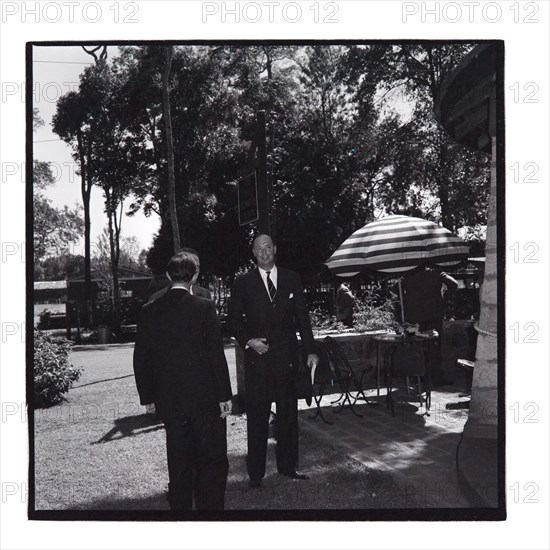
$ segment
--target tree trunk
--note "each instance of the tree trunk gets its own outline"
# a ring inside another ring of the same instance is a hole
[[[175,186],[174,160],[173,147],[172,126],[170,106],[169,81],[172,59],[172,46],[165,46],[165,64],[163,74],[163,101],[167,154],[168,176],[168,193],[171,223],[173,236],[174,254],[180,249],[180,237],[176,203]]]
[[[264,47],[264,54],[266,57],[266,63],[267,77],[268,83],[271,83],[272,79],[272,67],[273,61],[270,52],[268,48]],[[271,97],[270,95],[270,99],[271,101]]]
[[[87,181],[89,176],[86,165],[86,156],[84,150],[84,145],[82,139],[82,133],[78,129],[77,136],[81,176],[81,194],[83,203],[84,215],[84,293],[85,305],[87,313],[87,320],[88,324],[92,324],[91,289],[91,227],[90,206],[91,184]]]
[[[157,124],[157,119],[153,115],[149,120],[150,129],[148,133],[150,137],[153,151],[153,159],[156,167],[158,184],[159,184],[159,188],[162,187],[161,162],[161,147],[159,143],[159,139],[156,134]],[[164,224],[168,217],[165,197],[161,196],[158,200],[158,214]]]
[[[115,309],[118,308],[120,300],[118,273],[118,263],[114,225],[113,224],[113,217],[116,216],[116,211],[112,206],[110,191],[105,190],[106,206],[108,221],[108,227],[110,251],[110,262],[112,282],[112,291],[111,300]]]
[[[89,199],[84,201],[84,288],[85,306],[87,314],[87,322],[88,326],[93,323],[92,315],[91,294],[91,223]]]
[[[438,129],[437,139],[439,171],[437,184],[438,188],[438,196],[440,204],[441,214],[441,222],[444,227],[454,232],[454,220],[449,205],[449,187],[447,163],[448,145],[443,142],[443,137],[440,129]]]
[[[274,111],[272,81],[273,76],[272,69],[272,59],[268,51],[266,51],[266,59],[268,86],[268,100],[267,111],[269,123],[268,127],[267,156],[267,180],[268,202],[268,213],[270,224],[269,226],[271,235],[275,240],[277,236],[277,230],[274,215],[274,211],[272,211],[273,197],[273,172],[274,168],[273,164],[274,142],[274,128],[273,115]]]

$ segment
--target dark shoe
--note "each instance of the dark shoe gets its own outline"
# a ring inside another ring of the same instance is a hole
[[[293,479],[300,480],[307,480],[310,478],[306,474],[302,474],[295,471],[291,471],[293,472],[279,472],[280,474]]]
[[[262,480],[260,479],[250,479],[249,482],[249,486],[252,488],[256,488],[261,487],[262,484]]]

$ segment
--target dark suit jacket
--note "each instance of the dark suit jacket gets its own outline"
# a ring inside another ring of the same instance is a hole
[[[445,301],[442,292],[442,285],[445,284],[448,294],[454,292],[457,287],[457,283],[454,279],[444,272],[440,272],[429,270],[422,270],[411,273],[403,278],[403,307],[405,320],[412,323],[431,321],[433,320],[441,322],[444,316],[445,308]]]
[[[257,268],[239,277],[233,287],[229,312],[229,321],[233,335],[243,349],[251,338],[267,338],[270,350],[261,356],[251,349],[245,349],[245,364],[257,364],[275,375],[283,375],[298,367],[298,345],[295,331],[299,330],[305,354],[314,353],[314,341],[309,316],[304,302],[303,289],[299,275],[292,271],[278,267],[276,299],[273,306]]]
[[[202,287],[197,285],[193,285],[192,288],[193,295],[211,300],[212,298],[210,291]],[[147,303],[152,302],[163,296],[172,288],[172,283],[162,288],[150,296]]]
[[[134,371],[141,404],[155,403],[158,416],[164,420],[182,414],[190,416],[200,414],[202,410],[210,409],[219,403],[230,400],[232,396],[228,370],[223,347],[223,342],[214,303],[191,295],[186,290],[174,289],[166,293],[159,299],[146,305],[141,309],[134,355]]]

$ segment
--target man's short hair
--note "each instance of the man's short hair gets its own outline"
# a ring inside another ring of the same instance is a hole
[[[178,252],[177,254],[184,253],[188,253],[194,255],[198,257],[198,253],[195,249],[188,247],[182,247]]]
[[[183,251],[180,251],[171,258],[167,267],[168,274],[173,282],[190,282],[193,277],[197,272],[198,268],[198,257],[195,253]]]

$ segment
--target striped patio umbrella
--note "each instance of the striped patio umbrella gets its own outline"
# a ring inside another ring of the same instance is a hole
[[[400,215],[391,215],[370,223],[358,230],[345,240],[329,259],[325,262],[331,272],[342,277],[351,277],[366,269],[387,273],[404,273],[424,264],[447,266],[455,264],[467,258],[469,253],[469,247],[467,243],[446,229],[439,226],[435,223],[418,218]]]

